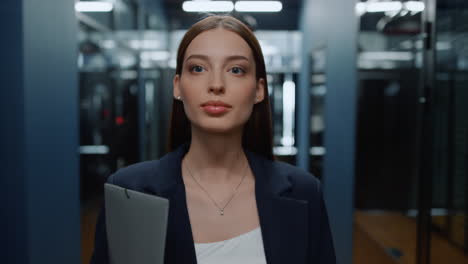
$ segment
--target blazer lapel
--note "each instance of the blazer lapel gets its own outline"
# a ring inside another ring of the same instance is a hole
[[[186,199],[184,185],[181,184],[169,199],[170,201],[169,219],[167,233],[165,257],[165,263],[190,264],[197,264],[196,255],[193,237],[186,203]]]
[[[168,222],[165,251],[165,263],[176,264],[196,264],[196,256],[190,221],[187,208],[186,199],[185,188],[182,180],[181,167],[182,158],[188,150],[189,144],[184,144],[175,151],[170,153],[160,160],[160,164],[158,168],[158,179],[154,179],[148,187],[148,191],[156,195],[169,199],[169,209]]]
[[[305,263],[307,258],[308,238],[308,202],[304,200],[299,200],[286,197],[291,190],[292,185],[288,178],[287,172],[277,169],[274,162],[270,161],[247,151],[250,166],[256,178],[256,196],[265,253],[268,264],[297,263]]]

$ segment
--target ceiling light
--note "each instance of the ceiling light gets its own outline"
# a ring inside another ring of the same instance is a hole
[[[88,1],[84,2],[76,2],[75,5],[75,10],[78,12],[109,12],[113,10],[113,4],[110,2],[91,1]]]
[[[134,49],[138,49],[149,50],[154,49],[160,46],[160,41],[155,39],[143,39],[141,40],[135,39],[129,41],[129,46]]]
[[[148,60],[161,61],[165,61],[169,60],[170,56],[170,53],[167,51],[144,51],[146,52],[141,52],[140,57],[141,60]]]
[[[230,12],[234,10],[234,5],[232,1],[185,1],[184,3],[183,1],[182,9],[186,12]]]
[[[401,2],[397,2],[391,1],[393,2],[377,2],[367,3],[366,6],[366,11],[371,13],[376,12],[384,12],[395,11],[399,11],[401,10],[403,5],[402,4]]]
[[[423,2],[413,1],[409,1],[404,3],[405,9],[412,12],[420,12],[424,11],[425,7],[425,4]]]
[[[282,3],[279,1],[237,1],[235,5],[235,10],[239,12],[280,12],[282,9]]]
[[[79,149],[80,154],[108,154],[109,152],[109,147],[105,145],[82,145],[84,146],[80,146]]]
[[[361,52],[359,55],[360,59],[365,60],[380,60],[401,61],[406,61],[413,60],[414,58],[413,54],[411,52],[401,51],[402,52],[394,51],[373,51],[371,52]]]
[[[413,14],[424,11],[425,7],[424,2],[416,1],[408,1],[403,3],[396,1],[388,1],[384,2],[360,2],[356,4],[356,12],[358,15],[362,15],[367,12],[373,13],[378,12],[383,12],[393,14],[397,14],[401,11],[408,11]]]
[[[360,16],[364,14],[365,12],[366,14],[366,7],[367,7],[366,3],[362,2],[356,4],[356,12],[358,16]]]

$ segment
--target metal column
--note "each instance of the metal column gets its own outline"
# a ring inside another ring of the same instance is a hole
[[[356,0],[304,0],[301,21],[301,30],[303,34],[303,66],[301,70],[298,103],[298,167],[308,170],[310,126],[310,86],[311,64],[310,59],[312,50],[326,48],[326,66],[325,71],[327,91],[325,101],[325,126],[324,145],[326,152],[324,160],[324,169],[322,182],[324,186],[324,194],[330,220],[338,263],[343,264],[352,263],[352,237],[354,202],[354,176],[357,82],[356,56],[357,50],[358,19],[355,13]]]
[[[15,0],[3,0],[0,4],[0,21],[3,26],[5,38],[0,45],[1,62],[0,131],[0,171],[5,200],[3,202],[1,221],[6,230],[6,236],[2,236],[6,241],[6,263],[80,263],[80,233],[78,129],[77,46],[77,24],[75,16],[73,0],[56,1],[52,0],[35,1]]]
[[[324,162],[324,171],[323,175],[324,193],[332,228],[338,263],[343,264],[352,262],[352,239],[354,212],[354,189],[356,120],[358,85],[357,74],[357,50],[358,18],[355,12],[356,0],[330,0],[326,2],[328,18],[325,26],[328,30],[327,37],[327,50],[326,83],[327,91],[325,101],[325,129],[324,144],[326,151]]]
[[[416,263],[421,264],[430,264],[430,250],[431,230],[432,182],[433,176],[432,167],[426,164],[432,164],[433,152],[433,142],[434,138],[433,121],[434,113],[433,100],[435,81],[435,57],[436,31],[435,27],[436,23],[436,0],[425,0],[425,10],[422,14],[423,18],[423,26],[424,32],[423,37],[424,41],[423,60],[423,68],[421,72],[420,98],[419,99],[421,120],[419,126],[421,139],[419,143],[419,147],[420,155],[418,167],[418,195],[417,242]]]

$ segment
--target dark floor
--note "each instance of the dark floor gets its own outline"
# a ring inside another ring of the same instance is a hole
[[[416,264],[416,221],[415,219],[396,212],[374,213],[356,211],[355,216],[355,232],[354,263],[364,264],[378,263],[380,264],[389,263]],[[462,249],[456,246],[438,233],[433,232],[431,238],[431,264],[468,264],[468,256],[464,255]],[[368,258],[372,253],[374,256],[376,251],[380,252],[390,257],[394,262],[387,262],[386,258],[381,255],[378,261],[370,261]],[[459,226],[459,232],[456,233],[463,233],[463,226]]]
[[[412,264],[416,263],[416,220],[398,213],[390,212],[380,213],[378,214],[358,211],[355,213],[354,234],[353,264]],[[88,264],[92,254],[94,239],[95,224],[100,207],[102,203],[102,199],[95,199],[94,201],[86,203],[82,208],[81,217],[81,228],[82,264]],[[461,249],[446,241],[447,240],[437,233],[433,233],[431,241],[431,264],[468,264],[468,256],[464,255]],[[458,234],[464,232],[455,232]]]

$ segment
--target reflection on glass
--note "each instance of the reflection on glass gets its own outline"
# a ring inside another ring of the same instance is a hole
[[[292,74],[286,74],[283,84],[283,131],[281,141],[282,145],[286,147],[292,147],[295,141],[294,138],[294,126],[295,104],[295,84],[292,79]]]
[[[156,158],[162,153],[159,136],[164,136],[164,126],[158,126],[162,121],[158,114],[168,116],[166,104],[161,103],[160,97],[169,95],[162,91],[164,72],[161,68],[167,67],[169,54],[166,46],[168,42],[163,20],[157,17],[158,12],[145,13],[152,10],[141,9],[140,3],[124,1],[101,2],[97,1],[87,2],[76,2],[76,15],[79,23],[78,40],[79,53],[77,59],[79,71],[80,111],[80,178],[82,263],[89,263],[93,247],[94,231],[98,209],[102,203],[103,185],[109,175],[120,168],[145,159]],[[147,141],[140,144],[142,138]],[[148,111],[142,113],[142,108]]]
[[[356,12],[360,19],[360,31],[358,35],[358,47],[357,66],[359,75],[357,121],[355,189],[354,263],[416,263],[417,230],[417,217],[418,213],[417,200],[418,132],[418,125],[420,118],[418,110],[418,101],[422,60],[422,30],[421,15],[424,10],[424,3],[420,1],[360,1],[356,7]]]
[[[434,122],[433,153],[433,181],[431,256],[431,263],[468,263],[468,126],[468,55],[466,47],[468,43],[468,26],[466,19],[468,12],[468,4],[463,1],[451,1],[438,2],[436,13],[437,17],[437,29],[436,62],[434,106],[433,118]]]

